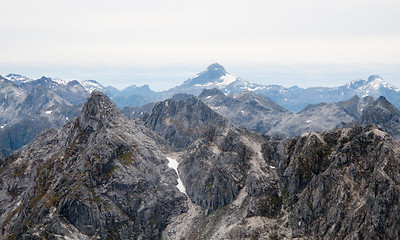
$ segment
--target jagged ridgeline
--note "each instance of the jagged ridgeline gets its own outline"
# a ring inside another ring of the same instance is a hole
[[[146,107],[147,111],[135,120],[128,119],[103,93],[94,91],[88,98],[79,115],[60,129],[50,129],[41,134],[31,143],[9,157],[0,160],[0,209],[1,239],[294,239],[400,239],[399,193],[400,144],[384,131],[393,127],[398,113],[386,99],[353,99],[332,107],[346,109],[346,113],[356,119],[349,127],[325,132],[303,134],[293,138],[278,140],[238,127],[194,96],[184,94]],[[267,109],[272,112],[289,113],[272,102],[245,92],[226,100],[223,94],[212,89],[199,97],[210,100],[217,96],[221,109],[224,103],[238,104],[234,97],[243,99],[244,105]],[[389,124],[384,127],[360,125],[377,121]],[[178,164],[178,175],[170,165],[173,157]],[[185,190],[176,188],[181,179]]]
[[[395,120],[383,122],[381,118],[371,118],[367,121],[359,119],[360,113],[352,114],[362,109],[355,99],[352,103],[340,104],[357,95],[362,98],[361,102],[372,97],[377,99],[382,95],[396,107],[400,107],[400,89],[386,82],[377,75],[372,75],[366,80],[356,80],[342,86],[330,88],[324,87],[315,87],[304,89],[295,86],[288,88],[277,85],[264,85],[246,81],[227,72],[223,66],[215,63],[209,66],[203,71],[188,79],[180,85],[165,91],[159,92],[152,91],[148,85],[139,86],[133,85],[126,88],[121,91],[111,86],[106,87],[93,80],[87,80],[80,82],[76,80],[68,81],[55,78],[42,77],[36,80],[16,74],[9,74],[0,78],[0,155],[8,156],[34,139],[36,135],[51,127],[60,128],[70,120],[78,116],[87,96],[94,90],[103,91],[120,109],[125,107],[124,112],[131,117],[139,118],[142,112],[148,113],[157,101],[162,101],[178,95],[199,94],[199,98],[213,110],[237,125],[258,132],[283,138],[298,136],[305,132],[318,131],[325,131],[340,127],[366,123],[367,122],[381,125],[394,136],[400,132]],[[391,111],[390,107],[382,105],[372,109],[375,115],[379,108],[383,109],[383,113]],[[210,93],[200,95],[204,89]]]
[[[43,133],[24,149],[4,160],[1,164],[0,219],[3,239],[31,239],[62,238],[66,237],[82,239],[88,238],[113,239],[157,239],[169,221],[170,217],[185,211],[184,199],[187,197],[176,189],[176,179],[174,171],[167,166],[168,161],[159,139],[150,131],[125,117],[103,93],[93,92],[87,100],[79,117],[69,123],[59,130],[52,129]]]

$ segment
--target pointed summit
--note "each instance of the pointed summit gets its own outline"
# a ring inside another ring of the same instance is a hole
[[[207,67],[207,71],[215,71],[220,73],[225,74],[227,73],[223,66],[217,63],[215,63],[211,64],[211,65]]]
[[[225,71],[224,67],[217,63],[214,63],[207,67],[207,69],[203,71],[191,78],[190,78],[184,82],[181,86],[186,88],[189,87],[194,87],[202,90],[204,88],[213,88],[215,87],[220,88],[228,85],[232,83],[238,79],[238,78],[232,75],[231,75]]]
[[[369,75],[367,82],[371,82],[377,79],[381,79],[382,81],[382,78],[378,75],[371,75],[370,77]]]
[[[216,88],[211,88],[213,89],[204,89],[199,96],[200,99],[203,98],[214,96],[225,96],[225,94],[223,92]]]
[[[111,123],[115,122],[116,119],[123,116],[123,115],[114,103],[103,93],[99,91],[93,91],[89,97],[88,97],[86,102],[79,117],[79,125],[83,131],[88,132],[93,132],[98,130],[104,126],[110,126]]]

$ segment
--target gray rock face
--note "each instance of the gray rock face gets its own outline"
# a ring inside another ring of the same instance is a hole
[[[384,131],[388,133],[394,138],[398,141],[400,141],[400,111],[389,102],[385,97],[381,97],[376,100],[371,97],[368,97],[368,102],[362,105],[360,116],[356,117],[354,121],[340,124],[335,128],[350,127],[348,126],[366,125],[375,124],[380,126]]]
[[[0,81],[0,98],[3,103],[0,107],[2,114],[0,118],[0,151],[6,156],[29,142],[38,134],[45,129],[52,127],[61,127],[71,119],[78,116],[81,106],[73,105],[53,90],[39,84],[38,85],[26,87],[27,83],[22,83],[18,85],[8,80],[4,79]]]
[[[209,132],[215,127],[219,125],[223,125],[227,124],[227,120],[222,117],[210,109],[210,108],[197,98],[193,96],[187,97],[186,100],[176,100],[173,98],[155,104],[152,108],[149,114],[142,114],[140,118],[146,126],[155,131],[168,141],[176,150],[182,150],[188,147],[189,145]]]
[[[377,101],[372,97],[368,97],[360,98],[355,96],[346,101],[335,103],[322,103],[315,105],[309,105],[304,109],[298,113],[292,113],[284,109],[271,100],[260,96],[250,92],[243,92],[227,96],[217,89],[206,90],[198,97],[203,101],[211,108],[237,125],[264,134],[285,138],[298,136],[304,133],[316,131],[326,131],[337,128],[360,125],[378,124],[386,131],[392,135],[395,139],[399,139],[399,110],[390,103],[385,97],[380,97]]]
[[[193,202],[205,208],[209,212],[232,202],[238,194],[240,189],[244,188],[247,173],[250,168],[250,159],[255,154],[251,148],[242,142],[240,135],[244,133],[228,127],[218,128],[209,133],[208,137],[200,140],[196,142],[185,151],[184,157],[179,167],[183,182],[186,187],[186,191]]]
[[[253,171],[248,178],[252,159],[259,159],[254,146],[259,145],[264,141],[261,136],[246,130],[239,129],[211,109],[196,97],[185,94],[179,94],[168,100],[155,104],[149,114],[142,114],[140,119],[148,126],[167,140],[176,150],[181,151],[181,160],[178,169],[188,195],[193,203],[200,205],[209,213],[219,208],[230,204],[247,184],[249,193],[255,196],[263,195],[264,190],[255,190],[256,186],[268,181]],[[261,214],[255,207],[253,214]]]
[[[260,96],[249,91],[242,92],[226,96],[220,91],[216,89],[212,89],[208,90],[204,90],[198,97],[211,108],[237,125],[261,133],[266,133],[275,127],[282,118],[287,118],[293,115],[293,114],[269,99]]]
[[[272,101],[248,91],[227,96],[217,89],[205,90],[198,98],[185,94],[176,95],[171,99],[149,105],[145,108],[125,109],[125,113],[140,119],[130,120],[101,92],[92,92],[78,117],[59,130],[53,128],[45,131],[30,144],[8,158],[0,157],[0,225],[2,229],[0,239],[64,238],[79,239],[290,239],[400,239],[399,218],[399,190],[400,144],[391,137],[399,133],[400,111],[384,98],[354,97],[344,102],[310,105],[296,114],[287,111]],[[71,104],[57,92],[44,90],[49,81],[45,77],[29,89],[32,94],[38,94],[38,106],[30,104],[29,92],[24,91],[25,80],[13,75],[19,84],[0,78],[2,97],[14,99],[3,106],[5,112],[20,107],[27,112],[39,112],[38,116],[43,117],[61,110],[55,106]],[[241,81],[229,77],[223,68],[216,65],[207,70],[219,76],[217,84],[228,83],[231,87]],[[236,127],[223,116],[228,116],[231,121],[264,133],[283,133],[284,137],[300,134],[295,138],[280,140]],[[166,152],[177,159],[179,176],[186,190],[186,195],[177,189],[177,173],[167,166]],[[369,84],[382,83],[376,75],[368,80],[350,83],[349,89],[362,88]],[[347,128],[325,132],[303,133],[307,131],[321,131],[338,126]],[[62,120],[56,116],[43,118],[50,124]],[[196,77],[186,83],[193,86],[198,84]],[[203,84],[209,84],[209,78],[204,75]],[[381,126],[357,126],[376,123]],[[21,111],[21,116],[35,117]],[[39,129],[42,125],[32,125]]]
[[[177,189],[177,174],[167,166],[166,151],[171,151],[157,134],[137,121],[126,118],[103,93],[93,92],[83,107],[80,115],[60,130],[50,129],[40,135],[30,144],[6,159],[0,157],[0,220],[3,239],[13,238],[22,239],[41,238],[118,239],[230,239],[289,239],[293,238],[312,239],[396,239],[400,237],[398,228],[399,190],[400,144],[377,126],[355,127],[318,133],[308,133],[298,137],[285,140],[276,140],[236,127],[208,107],[195,97],[172,99],[156,104],[148,118],[158,132],[162,133],[167,127],[164,115],[185,123],[185,129],[197,127],[205,132],[193,139],[176,155],[179,159],[178,171],[186,190],[187,196]],[[350,101],[363,101],[362,109],[353,102],[341,103],[350,115],[373,121],[392,118],[400,114],[382,97],[375,101],[355,99]],[[363,115],[371,112],[367,108],[377,108],[379,115]],[[180,140],[161,135],[171,143]],[[174,122],[171,126],[176,129],[178,124]],[[188,123],[197,120],[193,126]]]
[[[184,201],[186,197],[176,188],[176,175],[172,169],[168,168],[164,151],[157,136],[145,128],[126,118],[104,94],[94,91],[87,101],[80,116],[66,125],[61,130],[51,129],[38,136],[32,143],[16,154],[9,157],[1,164],[0,177],[0,221],[2,225],[2,238],[30,239],[33,235],[39,238],[56,238],[60,236],[83,239],[97,238],[128,239],[157,239],[171,217],[185,211]]]
[[[397,200],[400,195],[398,187],[400,177],[397,170],[400,163],[399,153],[400,145],[387,134],[374,126],[349,128],[318,134],[309,134],[289,140],[283,148],[276,145],[274,149],[268,144],[264,145],[264,152],[267,161],[279,163],[279,174],[284,184],[282,191],[290,216],[290,222],[293,233],[292,237],[313,239],[396,239],[400,237],[399,227],[397,223],[400,219],[397,213],[400,206]],[[270,153],[279,148],[275,155]]]
[[[254,93],[248,91],[226,96],[219,91],[215,89],[206,91],[200,95],[202,100],[209,105],[212,109],[239,126],[247,128],[260,133],[282,137],[289,137],[298,136],[305,132],[320,131],[324,131],[332,129],[342,122],[353,122],[355,118],[351,116],[343,105],[348,102],[327,104],[323,103],[316,105],[310,105],[300,112],[296,114],[288,111],[269,99],[260,96]],[[360,108],[361,102],[357,101],[357,107]],[[213,94],[210,94],[211,90]]]

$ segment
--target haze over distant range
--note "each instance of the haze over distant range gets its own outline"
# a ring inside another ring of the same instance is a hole
[[[397,85],[400,78],[400,38],[399,17],[400,2],[396,0],[360,0],[323,2],[315,0],[297,1],[226,1],[182,1],[178,0],[164,1],[132,1],[118,0],[114,1],[40,0],[36,1],[18,0],[1,4],[0,38],[0,75],[14,72],[37,79],[43,75],[69,80],[74,79],[82,80],[94,79],[105,85],[111,85],[121,88],[134,84],[139,85],[148,84],[158,92],[178,85],[213,62],[218,62],[224,65],[228,71],[249,81],[262,84],[297,85],[301,87],[342,85],[353,79],[365,78],[372,74],[379,74],[388,82]]]

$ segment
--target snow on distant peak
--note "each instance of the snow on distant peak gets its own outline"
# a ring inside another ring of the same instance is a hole
[[[10,81],[12,81],[18,83],[25,83],[33,80],[31,79],[26,77],[18,74],[14,74],[13,73],[6,75],[4,78]]]
[[[82,82],[81,81],[82,86],[90,93],[96,90],[104,91],[104,87],[96,81],[94,80],[86,80]]]
[[[189,80],[194,79],[200,76],[198,75],[200,74],[197,74],[193,76],[194,77],[189,78]]]
[[[220,77],[221,80],[223,80],[215,85],[226,86],[232,83],[238,79],[237,77],[227,73],[227,74],[224,75]]]
[[[63,80],[58,78],[54,78],[53,80],[52,78],[52,81],[58,83],[56,84],[67,85],[69,81]]]
[[[400,90],[391,84],[388,83],[383,80],[382,78],[377,75],[373,75],[368,78],[368,81],[365,87],[366,89],[370,89],[377,90],[381,88],[385,88],[397,91],[400,91]]]

